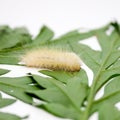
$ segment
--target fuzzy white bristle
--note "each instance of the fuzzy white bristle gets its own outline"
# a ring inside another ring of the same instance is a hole
[[[37,50],[32,50],[28,52],[23,56],[22,55],[22,59],[21,61],[25,63],[26,66],[30,67],[45,68],[53,70],[58,70],[73,71],[79,71],[80,69],[80,59],[75,53],[71,52],[64,51],[60,50],[52,49],[35,49]]]

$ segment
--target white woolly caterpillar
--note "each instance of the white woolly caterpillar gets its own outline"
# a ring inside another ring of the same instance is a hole
[[[52,49],[45,49],[41,48],[43,49],[30,50],[32,51],[26,52],[27,53],[23,56],[22,57],[22,62],[25,63],[26,66],[31,67],[44,68],[52,70],[58,70],[73,71],[79,71],[80,69],[80,59],[75,53],[71,52],[64,51],[60,50]]]

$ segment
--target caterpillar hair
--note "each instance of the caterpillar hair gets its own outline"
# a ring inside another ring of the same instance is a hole
[[[44,48],[44,49],[39,48],[37,49],[31,50],[27,52],[22,56],[21,60],[26,66],[31,67],[43,68],[53,70],[61,70],[73,72],[81,70],[80,69],[80,59],[74,52],[62,51],[64,50],[50,49]]]

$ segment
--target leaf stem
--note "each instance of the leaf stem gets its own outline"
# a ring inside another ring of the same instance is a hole
[[[82,120],[88,120],[88,119],[90,112],[89,112],[91,108],[94,98],[95,92],[95,87],[100,75],[101,69],[96,76],[91,87],[90,92],[88,99],[88,103],[85,111],[83,116]]]
[[[104,66],[108,60],[111,54],[112,50],[113,47],[116,41],[116,39],[111,46],[109,52],[108,50],[108,54],[103,61],[104,61],[98,71],[94,79],[91,87],[89,96],[88,97],[88,103],[85,111],[83,116],[82,120],[88,120],[91,108],[93,103],[94,97],[96,93],[95,89],[97,82],[99,79],[101,74],[100,74],[104,67]]]

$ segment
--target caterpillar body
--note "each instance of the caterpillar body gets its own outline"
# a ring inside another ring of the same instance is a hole
[[[80,69],[80,59],[75,53],[71,52],[64,51],[60,50],[50,49],[35,49],[37,50],[32,50],[28,52],[27,52],[22,56],[22,60],[21,60],[26,66],[31,67],[43,68],[53,70],[62,70],[74,72],[75,71],[79,71]]]

